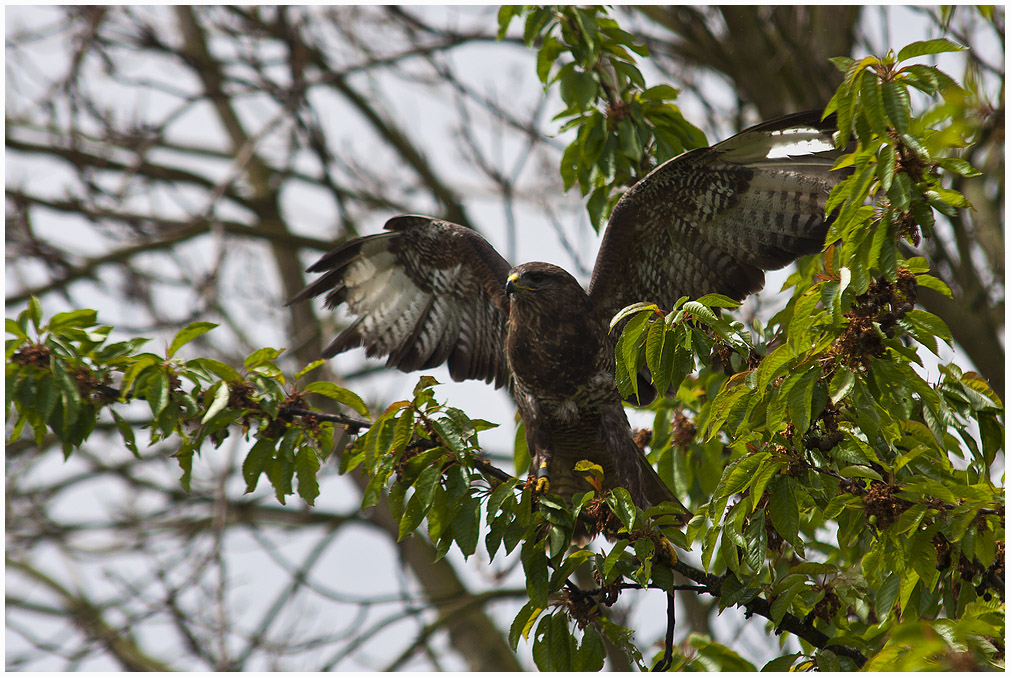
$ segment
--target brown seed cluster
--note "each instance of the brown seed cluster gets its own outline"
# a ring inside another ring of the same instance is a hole
[[[606,110],[606,114],[607,120],[611,122],[614,126],[619,122],[627,118],[630,105],[622,101],[608,103]]]
[[[673,445],[682,448],[686,448],[693,440],[697,431],[696,425],[681,412],[677,412],[671,423],[671,437]]]
[[[234,382],[228,383],[229,393],[228,408],[233,409],[251,409],[258,408],[258,405],[251,399],[251,395],[255,392],[252,385],[244,381],[242,382]]]
[[[884,338],[893,338],[898,320],[914,307],[917,297],[917,288],[915,275],[906,269],[899,269],[896,282],[892,283],[883,278],[872,281],[865,293],[857,297],[851,310],[845,314],[848,324],[832,348],[832,354],[848,367],[865,370],[874,359],[885,353]]]
[[[587,502],[581,512],[590,538],[594,537],[599,534],[610,535],[616,535],[623,525],[620,519],[611,509],[603,498],[594,498]]]
[[[599,607],[590,594],[582,591],[577,588],[573,589],[569,588],[564,591],[562,602],[571,617],[576,623],[579,628],[583,630],[590,625],[599,615]]]
[[[644,451],[651,441],[654,433],[648,429],[635,429],[633,432],[633,438],[636,445],[640,449]]]
[[[82,396],[98,404],[102,404],[114,401],[118,398],[118,391],[108,386],[108,376],[101,377],[96,373],[84,366],[78,366],[73,370],[73,375]]]
[[[894,495],[897,490],[896,486],[873,480],[869,489],[862,498],[866,513],[871,517],[876,517],[876,525],[879,530],[885,530],[897,520],[901,513],[910,507],[911,503],[903,499],[897,498]]]
[[[815,605],[811,612],[812,616],[821,619],[826,622],[832,622],[836,613],[840,607],[840,599],[835,591],[831,588],[827,588],[824,595]]]
[[[12,362],[24,366],[30,366],[42,368],[48,368],[50,365],[50,359],[51,352],[49,348],[41,344],[34,343],[30,343],[13,354],[11,358]]]

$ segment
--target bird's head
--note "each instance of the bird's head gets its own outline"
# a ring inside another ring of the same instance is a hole
[[[514,267],[507,276],[505,289],[508,296],[518,302],[531,302],[536,303],[547,298],[568,297],[572,296],[585,297],[585,291],[575,278],[566,271],[551,264],[540,262],[531,262]]]

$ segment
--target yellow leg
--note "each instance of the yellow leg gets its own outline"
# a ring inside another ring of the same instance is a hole
[[[541,461],[536,473],[537,477],[534,488],[535,492],[540,493],[547,493],[550,488],[548,473],[548,465],[545,459],[544,461]]]

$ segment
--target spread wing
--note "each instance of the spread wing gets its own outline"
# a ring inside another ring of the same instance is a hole
[[[356,319],[322,351],[325,358],[362,345],[368,356],[388,356],[387,365],[406,371],[432,368],[446,362],[453,380],[480,379],[502,387],[508,380],[503,348],[509,301],[503,289],[510,266],[479,234],[461,226],[423,216],[406,215],[393,218],[384,225],[389,232],[353,239],[325,255],[307,271],[327,273],[288,302],[295,303],[326,293],[326,306],[331,309],[343,303]]]
[[[625,193],[613,210],[594,268],[589,294],[598,315],[607,321],[623,307],[644,300],[668,309],[682,296],[699,297],[707,293],[720,293],[739,300],[764,286],[764,270],[779,269],[800,256],[821,250],[828,226],[823,210],[830,189],[845,176],[842,172],[829,172],[840,152],[833,149],[834,120],[820,121],[819,111],[791,115],[754,126],[712,147],[689,151],[659,166]]]

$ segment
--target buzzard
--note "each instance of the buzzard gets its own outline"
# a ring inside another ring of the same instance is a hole
[[[328,309],[344,304],[356,318],[322,353],[327,358],[361,345],[369,356],[385,356],[387,365],[407,372],[446,364],[453,380],[479,379],[510,390],[523,420],[537,486],[568,498],[591,487],[573,466],[584,458],[604,468],[604,488],[625,487],[640,508],[677,500],[635,443],[615,380],[615,337],[608,332],[610,319],[625,306],[645,300],[669,308],[681,297],[718,293],[740,300],[763,286],[765,272],[822,249],[828,223],[823,210],[829,191],[842,177],[831,169],[839,154],[832,144],[833,123],[814,111],[782,117],[750,128],[712,147],[692,150],[662,164],[628,190],[614,207],[599,251],[587,293],[573,276],[556,266],[538,261],[513,267],[473,230],[437,219],[411,215],[394,217],[384,225],[387,232],[353,239],[326,254],[307,270],[325,274],[292,299],[292,303],[325,294]]]

